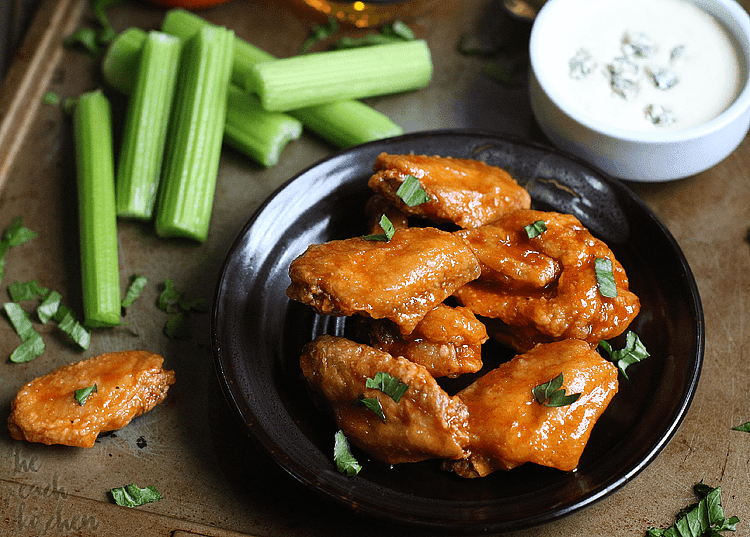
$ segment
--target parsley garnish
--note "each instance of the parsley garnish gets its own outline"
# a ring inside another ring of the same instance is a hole
[[[744,432],[750,432],[750,421],[743,423],[740,425],[732,428],[732,430],[734,430]]]
[[[408,175],[398,188],[396,194],[407,206],[412,207],[428,202],[431,200],[430,196],[422,187],[418,179],[412,175]]]
[[[380,419],[384,422],[386,421],[386,418],[382,408],[382,405],[377,397],[371,398],[365,398],[363,394],[357,401],[357,403],[362,405],[377,414]]]
[[[543,220],[539,220],[528,225],[524,226],[528,238],[534,238],[544,233],[547,229],[546,224]]]
[[[0,236],[0,282],[4,275],[5,257],[11,247],[18,246],[38,236],[36,232],[32,231],[24,226],[22,216],[17,216],[8,227],[5,228]]]
[[[91,394],[97,391],[97,384],[93,384],[95,385],[75,390],[74,396],[79,405],[83,406],[86,401]]]
[[[565,390],[562,386],[564,379],[562,371],[558,376],[551,380],[533,388],[532,392],[536,401],[540,404],[551,407],[559,407],[569,405],[577,401],[581,393],[566,395]]]
[[[377,372],[374,378],[366,378],[366,387],[380,390],[392,398],[396,402],[398,403],[403,395],[408,390],[409,386],[386,372]]]
[[[12,302],[4,303],[4,308],[7,315],[16,332],[21,339],[22,343],[10,354],[10,361],[17,363],[28,362],[41,355],[45,349],[45,344],[41,336],[33,327],[28,315],[19,304]]]
[[[334,461],[339,472],[351,477],[356,475],[360,472],[361,467],[356,458],[352,455],[346,438],[343,431],[339,430],[335,435],[334,442]]]
[[[127,289],[124,297],[121,302],[121,307],[126,308],[130,306],[140,294],[147,284],[147,278],[139,275],[133,275]]]
[[[372,234],[363,236],[364,240],[378,241],[382,241],[386,242],[390,240],[395,233],[395,229],[392,223],[384,213],[379,222],[380,227],[385,231],[379,234]]]
[[[695,493],[700,497],[699,501],[682,509],[677,516],[675,524],[666,529],[652,527],[648,529],[647,537],[700,537],[707,536],[718,537],[720,531],[735,531],[736,525],[739,521],[738,517],[734,516],[726,519],[721,503],[721,487],[712,488],[701,482],[694,486]]]
[[[626,332],[626,343],[624,348],[620,350],[614,350],[608,342],[603,340],[599,342],[599,347],[607,353],[610,360],[616,363],[618,368],[625,378],[629,379],[625,369],[630,365],[640,362],[650,356],[644,345],[640,340],[637,334],[629,330]]]
[[[188,325],[189,312],[206,312],[208,309],[208,305],[205,299],[199,298],[189,300],[185,298],[185,294],[176,290],[173,279],[165,279],[164,288],[160,294],[158,300],[158,308],[167,313],[173,314],[167,321],[164,327],[163,331],[166,336],[172,339],[189,339],[191,332]]]
[[[612,263],[609,258],[595,258],[595,269],[599,291],[602,296],[610,298],[617,297],[617,289],[614,278]]]
[[[154,486],[149,486],[145,488],[140,488],[134,484],[129,484],[124,487],[114,488],[109,491],[113,499],[117,505],[128,507],[135,507],[162,499],[162,497]]]

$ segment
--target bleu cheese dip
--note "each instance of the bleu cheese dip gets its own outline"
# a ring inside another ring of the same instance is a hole
[[[574,0],[558,11],[545,30],[543,62],[538,68],[546,71],[548,79],[568,106],[594,119],[614,127],[635,131],[681,130],[700,125],[716,117],[733,103],[741,90],[742,72],[738,52],[724,27],[696,4],[689,0]]]

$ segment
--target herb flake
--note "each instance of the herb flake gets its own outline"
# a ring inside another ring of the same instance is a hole
[[[537,386],[532,389],[532,393],[536,401],[540,404],[551,407],[556,407],[567,406],[572,404],[579,399],[581,393],[566,395],[566,391],[562,386],[564,379],[562,371],[558,376],[549,381]]]
[[[694,486],[695,493],[700,498],[698,502],[683,508],[677,516],[675,523],[666,529],[652,527],[648,529],[647,537],[701,537],[706,536],[719,537],[719,532],[726,531],[735,531],[740,518],[733,516],[726,519],[721,503],[721,487],[713,488],[701,482]]]
[[[335,435],[334,440],[334,461],[338,471],[350,477],[355,476],[361,471],[361,466],[351,452],[346,438],[343,431],[339,430]]]
[[[626,379],[629,378],[626,372],[627,367],[646,359],[650,356],[645,346],[641,341],[637,334],[629,330],[626,332],[626,344],[621,350],[614,350],[609,342],[602,340],[599,344],[599,348],[606,352],[610,360],[616,363],[617,367]]]
[[[136,507],[148,503],[154,502],[162,499],[161,495],[154,486],[151,485],[145,488],[140,488],[134,484],[129,484],[123,487],[114,488],[109,491],[114,501],[117,505],[128,507]]]
[[[542,220],[537,220],[531,224],[523,226],[529,239],[537,237],[543,233],[547,230],[546,223]]]
[[[400,381],[400,380],[386,372],[377,372],[374,378],[366,378],[366,388],[371,388],[380,390],[390,397],[397,403],[408,389],[409,385]]]
[[[91,394],[97,392],[98,388],[96,384],[95,385],[75,390],[74,397],[80,406],[83,406],[86,401]]]
[[[132,305],[132,304],[138,297],[145,287],[148,281],[146,277],[138,275],[133,275],[127,289],[124,297],[121,302],[121,307],[126,308]]]
[[[380,217],[379,226],[383,229],[383,233],[378,234],[374,234],[364,235],[363,239],[371,241],[378,241],[387,242],[391,240],[395,233],[395,229],[392,223],[388,217],[384,214]]]
[[[373,412],[385,423],[386,419],[380,400],[376,397],[372,398],[365,398],[364,396],[360,396],[356,403],[364,406]]]
[[[612,261],[608,258],[595,258],[595,270],[599,291],[602,296],[610,298],[617,297],[617,289],[614,277]]]
[[[397,189],[396,194],[408,207],[413,207],[430,201],[432,199],[429,195],[422,187],[418,178],[412,175],[408,175]]]
[[[734,430],[744,432],[750,432],[750,421],[747,421],[737,426],[732,428],[732,430]]]

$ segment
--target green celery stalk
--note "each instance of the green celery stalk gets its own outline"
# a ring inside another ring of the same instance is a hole
[[[298,110],[288,111],[290,115],[301,121],[305,127],[341,149],[362,143],[402,134],[403,129],[383,114],[360,101],[326,103]],[[274,60],[274,56],[251,44],[246,41],[235,37],[235,54],[232,77],[233,83],[244,89],[253,67],[257,64]],[[167,12],[161,28],[165,32],[186,39],[192,36],[199,28],[212,25],[209,21],[183,9],[172,9]],[[123,69],[118,69],[119,73],[114,73],[115,83],[122,84],[118,80]],[[233,105],[230,100],[228,111],[229,116],[233,114]],[[237,146],[228,139],[229,145]],[[247,130],[252,128],[248,123]],[[131,39],[132,35],[125,38]]]
[[[253,97],[239,97],[240,88],[234,84],[229,84],[229,98],[227,105],[227,120],[224,133],[224,141],[228,144],[264,166],[268,166],[278,161],[280,153],[289,141],[299,138],[301,129],[300,120],[277,112],[269,112],[262,109],[256,99],[257,104],[249,104]],[[128,95],[134,91],[135,80],[131,74],[137,70],[142,46],[146,38],[146,32],[138,28],[132,27],[121,32],[110,45],[101,66],[104,79],[117,90]],[[240,40],[235,39],[235,52]],[[189,34],[184,38],[188,39],[194,34]],[[171,34],[177,37],[176,32]]]
[[[245,88],[258,94],[264,108],[268,110],[285,111],[325,103],[415,90],[428,84],[432,75],[431,54],[426,42],[421,39],[406,42],[313,53],[260,63],[252,67],[246,79]]]
[[[255,64],[275,59],[273,55],[239,38],[235,38],[233,67],[232,72],[232,82],[242,87],[245,78]],[[193,36],[197,31],[206,26],[215,26],[199,16],[179,7],[166,12],[161,28],[162,31],[186,40]]]
[[[263,110],[257,96],[246,92],[235,85],[230,84],[228,91],[227,115],[224,133],[224,139],[227,144],[245,153],[264,166],[269,167],[277,164],[282,150],[290,141],[298,139],[302,132],[302,122],[289,115],[278,112],[270,112]]]
[[[117,216],[149,220],[153,214],[164,151],[166,132],[173,99],[181,46],[180,39],[164,33],[151,31],[145,39],[141,51],[138,73],[134,89],[129,101],[117,173],[116,191]]]
[[[357,100],[344,100],[340,101],[290,110],[288,114],[300,120],[305,127],[340,148],[345,148],[371,141],[399,135],[403,133],[402,127],[393,122],[389,117]]]
[[[172,119],[169,131],[162,179],[158,195],[155,227],[158,235],[164,237],[185,237],[203,242],[207,237],[216,185],[222,140],[226,117],[227,89],[231,72],[233,56],[234,32],[218,27],[204,27],[184,44]]]
[[[112,326],[120,323],[120,296],[117,229],[116,224],[114,162],[110,104],[100,89],[82,94],[76,105],[73,116],[77,173],[82,283],[83,294],[84,324],[89,327]]]

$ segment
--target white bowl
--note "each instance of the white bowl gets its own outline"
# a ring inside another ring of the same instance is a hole
[[[559,79],[553,76],[543,60],[556,42],[548,37],[558,30],[565,12],[578,8],[588,0],[548,0],[535,19],[530,38],[530,95],[533,112],[541,128],[553,144],[592,163],[611,175],[626,180],[645,182],[667,181],[694,175],[711,167],[723,160],[741,143],[750,126],[750,86],[748,72],[750,64],[750,16],[735,0],[690,0],[715,18],[729,33],[737,52],[739,64],[739,89],[733,102],[717,116],[699,125],[680,130],[642,131],[614,126],[591,116],[565,96],[560,88]]]

